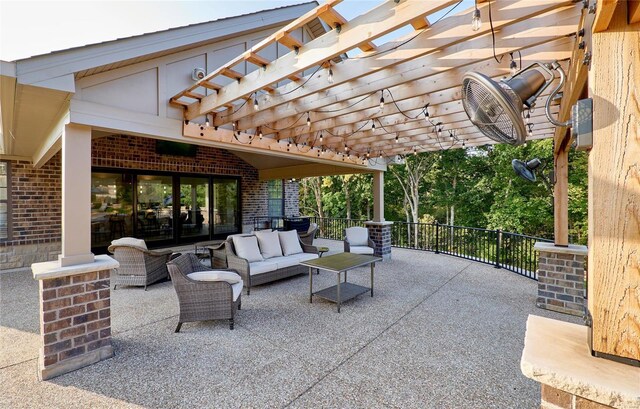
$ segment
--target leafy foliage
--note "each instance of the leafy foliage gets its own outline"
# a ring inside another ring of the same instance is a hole
[[[385,218],[389,220],[406,221],[435,221],[465,226],[498,229],[540,237],[553,238],[553,196],[549,186],[543,182],[553,168],[553,147],[551,139],[530,142],[524,146],[497,145],[466,149],[453,149],[444,151],[423,153],[406,157],[406,165],[392,165],[385,178]],[[370,219],[373,213],[371,182],[371,175],[358,174],[302,179],[300,193],[300,208],[304,213],[336,218]],[[587,244],[587,153],[571,151],[569,158],[569,220],[570,242]],[[547,166],[537,171],[538,182],[532,183],[517,176],[511,166],[512,159],[527,160],[538,157]],[[412,194],[408,188],[411,184],[417,188],[417,201],[413,201],[413,207],[417,206],[417,215],[412,210]],[[312,186],[317,186],[321,198],[318,202]]]

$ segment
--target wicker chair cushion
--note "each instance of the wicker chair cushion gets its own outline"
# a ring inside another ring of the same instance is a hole
[[[303,251],[299,241],[299,237],[296,230],[291,230],[289,231],[282,231],[278,232],[280,244],[282,248],[284,257],[295,254],[302,253]]]
[[[187,275],[188,278],[198,281],[225,281],[231,284],[235,284],[243,281],[242,280],[241,277],[236,273],[229,271],[224,271],[212,270],[210,271],[199,271],[188,274]]]
[[[245,259],[251,263],[252,262],[263,261],[264,259],[261,254],[256,236],[235,236],[232,238],[236,253],[238,256]]]
[[[307,231],[307,233],[310,233],[318,227],[319,226],[315,223],[311,223]]]
[[[255,235],[257,238],[259,247],[262,255],[264,259],[268,259],[274,257],[280,257],[283,255],[282,250],[279,239],[278,231],[256,231]]]
[[[125,237],[118,239],[111,242],[112,247],[113,246],[132,246],[144,249],[146,250],[147,248],[146,244],[144,240],[131,237]]]
[[[253,262],[249,264],[250,270],[250,275],[254,275],[259,274],[270,272],[278,269],[279,268],[277,263],[270,260],[267,261]]]
[[[368,229],[363,227],[350,227],[345,230],[347,240],[351,246],[368,246]]]
[[[350,246],[350,252],[356,254],[374,254],[374,249],[368,246]]]

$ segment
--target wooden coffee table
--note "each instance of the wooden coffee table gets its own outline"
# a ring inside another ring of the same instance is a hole
[[[347,253],[340,253],[320,258],[299,263],[309,267],[309,282],[310,286],[309,297],[309,302],[312,303],[313,295],[315,295],[333,302],[337,303],[337,312],[340,312],[341,303],[369,291],[373,298],[374,274],[375,262],[382,261],[382,258],[375,256]],[[337,285],[313,293],[313,270],[315,269],[336,273],[337,279]],[[347,282],[347,271],[358,267],[370,265],[371,271],[371,287],[366,287]],[[341,283],[341,276],[344,271],[344,281]]]

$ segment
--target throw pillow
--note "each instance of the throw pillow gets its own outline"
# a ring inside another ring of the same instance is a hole
[[[256,231],[255,234],[257,238],[260,251],[264,259],[275,257],[283,256],[282,250],[279,239],[278,231]]]
[[[263,258],[261,254],[258,246],[258,242],[256,236],[235,236],[232,238],[236,253],[240,257],[246,259],[250,262],[263,261]]]
[[[291,230],[289,231],[284,231],[278,232],[280,244],[283,252],[283,256],[288,256],[294,254],[298,254],[303,252],[302,248],[300,245],[299,238],[298,234],[296,230]]]
[[[223,271],[215,270],[213,271],[200,271],[191,273],[186,276],[189,278],[198,281],[225,281],[230,284],[234,284],[238,283],[242,281],[241,277],[237,273],[230,271]]]

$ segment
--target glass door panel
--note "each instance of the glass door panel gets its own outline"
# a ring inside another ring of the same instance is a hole
[[[137,198],[136,221],[137,232],[136,236],[147,241],[167,240],[173,238],[173,234],[174,222],[173,224],[172,176],[166,175],[137,175]]]
[[[180,182],[179,186],[180,196],[179,239],[199,237],[208,240],[210,232],[210,220],[209,213],[210,209],[209,186],[209,179],[196,177],[180,177]]]
[[[240,231],[238,188],[238,179],[214,179],[213,184],[214,205],[213,214],[214,235],[223,235],[236,233]]]
[[[128,174],[96,173],[92,173],[91,190],[91,233],[92,247],[99,247],[108,246],[111,241],[122,237],[133,236],[133,194],[132,177]]]

